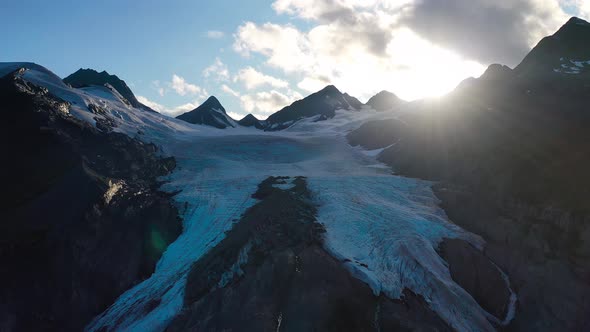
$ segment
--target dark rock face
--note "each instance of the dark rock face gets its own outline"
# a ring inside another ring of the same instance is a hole
[[[140,103],[125,82],[115,75],[111,75],[105,71],[101,72],[100,73],[92,69],[80,69],[62,80],[67,84],[68,84],[75,88],[80,88],[94,85],[103,86],[106,84],[110,85],[126,99],[133,107],[150,111],[155,112],[154,110]]]
[[[589,150],[590,134],[587,129],[590,125],[590,84],[581,75],[547,75],[538,73],[554,65],[543,62],[544,44],[555,43],[563,51],[590,60],[586,33],[587,23],[572,19],[554,36],[543,42],[513,71],[506,67],[494,65],[479,79],[466,81],[453,93],[435,102],[425,101],[414,103],[415,111],[400,118],[407,126],[400,128],[394,121],[389,128],[398,134],[372,136],[361,130],[354,138],[354,143],[366,146],[385,146],[400,141],[381,153],[379,159],[388,164],[399,174],[442,182],[443,189],[437,192],[449,217],[462,227],[482,236],[488,243],[484,253],[507,273],[519,298],[517,315],[509,329],[518,330],[586,330],[590,321],[583,312],[589,311],[590,231],[590,190],[590,157]],[[544,64],[530,72],[531,62]]]
[[[386,91],[381,91],[376,95],[370,98],[366,104],[370,106],[374,109],[378,111],[390,111],[392,110],[401,103],[404,102],[394,94],[390,92]]]
[[[232,123],[231,118],[227,115],[225,110],[216,97],[211,96],[200,106],[193,110],[176,117],[178,119],[194,124],[200,124],[212,126],[221,129],[234,126]]]
[[[279,130],[284,129],[290,126],[295,122],[303,118],[313,117],[318,115],[326,119],[333,118],[337,109],[360,110],[363,105],[357,99],[346,94],[342,94],[336,87],[330,85],[319,91],[282,109],[268,117],[267,121],[267,130]]]
[[[238,124],[245,127],[254,127],[258,129],[264,129],[264,124],[253,115],[249,114],[245,116],[245,117],[238,121]]]
[[[425,300],[405,290],[403,300],[397,301],[375,296],[367,285],[350,275],[342,263],[334,259],[322,247],[322,226],[315,222],[316,209],[310,202],[310,195],[304,178],[276,178],[272,177],[259,184],[259,190],[253,196],[261,201],[248,210],[220,244],[194,264],[188,278],[185,295],[185,308],[169,327],[170,331],[202,330],[209,331],[243,330],[248,331],[329,331],[417,330],[428,331],[446,331],[450,328],[429,309]],[[273,187],[273,184],[292,182],[294,187],[285,190]]]
[[[501,273],[495,265],[481,252],[465,241],[458,239],[446,239],[439,245],[439,251],[442,258],[449,264],[449,268],[453,280],[469,293],[478,303],[484,310],[493,315],[501,321],[506,317],[510,300],[510,291]]]
[[[0,257],[2,264],[0,275],[0,331],[79,331],[94,317],[108,307],[120,294],[151,274],[157,261],[167,245],[181,233],[181,226],[177,211],[168,195],[158,191],[157,177],[169,173],[175,166],[175,159],[159,157],[157,146],[145,144],[121,134],[98,130],[67,114],[68,104],[47,93],[45,89],[36,87],[11,74],[0,79],[0,104],[3,120],[0,140],[5,156],[11,160],[2,170],[2,184],[9,195],[2,203],[0,229]]]

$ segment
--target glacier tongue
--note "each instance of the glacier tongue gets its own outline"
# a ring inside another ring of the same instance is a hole
[[[478,248],[484,244],[482,239],[461,229],[448,221],[444,212],[439,207],[428,182],[393,176],[336,176],[332,177],[309,177],[308,182],[320,203],[318,221],[326,227],[326,247],[332,254],[345,262],[352,274],[364,281],[371,287],[376,295],[382,293],[391,298],[400,298],[405,287],[422,295],[433,310],[455,329],[463,331],[478,331],[493,330],[484,312],[473,298],[453,281],[446,264],[435,250],[443,238],[462,238]]]
[[[347,264],[351,273],[369,284],[376,294],[382,293],[392,298],[399,298],[403,289],[407,288],[424,297],[431,307],[450,325],[460,330],[493,330],[484,310],[460,287],[451,279],[447,266],[434,250],[443,237],[463,238],[479,248],[484,244],[482,240],[449,222],[440,208],[428,182],[390,175],[387,169],[376,167],[375,157],[349,146],[344,137],[347,120],[334,127],[338,120],[338,114],[335,121],[328,127],[309,128],[314,124],[306,123],[304,132],[294,131],[268,134],[257,131],[250,132],[228,131],[225,136],[198,133],[180,138],[170,135],[163,135],[157,139],[167,153],[176,156],[179,167],[168,179],[164,189],[171,191],[182,190],[175,198],[180,206],[184,206],[185,230],[182,236],[170,246],[159,263],[153,276],[121,296],[117,302],[87,328],[92,331],[108,326],[131,331],[162,331],[182,307],[186,277],[191,265],[223,238],[224,234],[248,207],[255,203],[249,196],[256,191],[257,184],[269,176],[306,176],[319,205],[318,220],[326,226],[326,244],[330,252]]]

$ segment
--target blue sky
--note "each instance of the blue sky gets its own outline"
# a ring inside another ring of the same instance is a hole
[[[231,69],[243,67],[250,61],[231,51],[232,34],[243,21],[256,19],[262,21],[276,19],[269,1],[249,0],[247,5],[235,11],[236,1],[221,0],[205,2],[188,0],[180,1],[36,1],[26,0],[22,1],[3,1],[0,5],[0,45],[4,45],[0,53],[0,61],[32,61],[47,67],[62,78],[81,68],[92,68],[100,71],[105,70],[122,78],[129,84],[137,95],[142,95],[171,107],[192,101],[192,97],[169,93],[162,97],[152,85],[153,81],[169,81],[174,73],[205,88],[209,93],[222,95],[218,90],[216,82],[207,82],[202,76],[202,71],[214,62],[217,56],[223,58]],[[225,32],[225,37],[218,39],[207,38],[207,32],[212,30]],[[239,103],[233,98],[224,98],[228,109],[240,108]]]
[[[452,25],[459,19],[447,22],[449,36],[442,42],[410,19],[405,19],[406,8],[411,7],[415,17],[450,16],[436,8],[418,5],[411,0],[346,0],[208,1],[175,0],[171,1],[40,1],[23,0],[19,1],[3,1],[0,5],[0,61],[31,61],[43,65],[63,78],[79,68],[90,68],[115,74],[126,81],[138,96],[165,112],[178,112],[197,105],[209,95],[216,95],[228,110],[237,117],[252,112],[261,117],[330,83],[364,100],[383,89],[390,90],[409,100],[446,92],[464,78],[479,75],[496,57],[513,66],[538,38],[555,30],[571,14],[584,15],[590,11],[586,2],[553,0],[558,6],[543,5],[543,11],[528,4],[539,0],[514,1],[522,5],[511,10],[543,18],[544,26],[517,26],[515,31],[497,31],[498,34],[517,33],[524,44],[505,50],[493,59],[483,59],[454,43]],[[489,8],[470,5],[467,9],[485,14]],[[495,40],[488,35],[492,29],[481,29],[481,39]],[[488,6],[487,1],[474,0],[474,5]],[[499,20],[511,16],[507,11],[503,17],[493,18]],[[465,19],[466,14],[457,12],[459,18]]]

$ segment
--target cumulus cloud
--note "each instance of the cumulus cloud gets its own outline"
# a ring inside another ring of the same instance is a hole
[[[227,67],[220,59],[221,58],[216,58],[214,62],[209,66],[203,70],[203,76],[206,78],[213,78],[218,81],[225,81],[229,80],[230,75],[229,71]]]
[[[264,74],[251,67],[247,67],[240,70],[234,78],[234,82],[241,82],[247,90],[255,89],[261,86],[267,85],[271,86],[275,88],[286,88],[290,85],[287,81],[280,79],[274,77],[269,75]]]
[[[297,100],[303,98],[300,94],[291,90],[286,94],[273,90],[267,92],[260,92],[253,94],[242,95],[240,98],[241,106],[247,113],[251,113],[260,119],[264,119],[273,113]]]
[[[291,72],[298,70],[298,64],[311,64],[313,60],[307,51],[309,47],[309,42],[301,32],[293,26],[289,25],[282,25],[267,23],[260,26],[250,21],[239,27],[235,37],[233,49],[244,56],[249,56],[252,52],[261,54],[267,56],[267,62],[271,65],[285,70]]]
[[[225,35],[225,33],[221,31],[215,30],[210,30],[206,32],[206,34],[207,38],[212,39],[220,39],[224,37]]]
[[[202,99],[187,103],[171,108],[166,107],[143,96],[137,96],[138,101],[143,104],[162,114],[169,115],[167,116],[175,117],[181,114],[192,110],[198,107],[202,103]]]
[[[171,81],[169,85],[176,93],[182,96],[189,95],[197,95],[202,96],[207,94],[206,90],[196,85],[187,82],[184,78],[174,74]]]

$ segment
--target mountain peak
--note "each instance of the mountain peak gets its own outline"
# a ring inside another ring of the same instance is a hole
[[[568,74],[579,74],[583,72],[587,72],[590,65],[590,24],[586,21],[573,16],[569,21],[560,28],[554,35],[546,37],[539,42],[515,69],[520,76],[529,75],[537,76],[541,75]]]
[[[80,88],[93,85],[100,86],[110,85],[134,107],[154,112],[155,111],[139,102],[124,80],[120,79],[118,76],[109,74],[106,70],[99,72],[90,68],[80,68],[79,70],[63,79],[63,82],[70,85],[75,88]]]
[[[259,121],[258,120],[253,114],[250,113],[248,114],[239,121],[248,120],[255,120]]]
[[[318,92],[319,93],[334,93],[341,94],[340,90],[335,87],[337,86],[332,85],[328,85]]]
[[[572,25],[590,26],[590,23],[580,18],[576,17],[571,17],[565,25],[565,26]]]
[[[378,111],[386,111],[391,110],[398,104],[403,101],[392,93],[388,91],[384,90],[374,96],[370,98],[366,104],[370,106],[374,109]]]
[[[590,32],[590,23],[582,19],[575,17],[571,17],[552,37],[563,39],[563,38],[587,43],[587,39],[582,41],[580,38],[588,37],[588,35]]]
[[[267,122],[269,130],[280,130],[288,127],[300,119],[316,116],[320,116],[320,119],[327,119],[335,116],[335,111],[339,109],[348,110],[360,110],[363,104],[355,98],[347,94],[344,94],[333,85],[328,85],[321,90],[293,103],[268,117]]]
[[[226,114],[226,110],[225,109],[221,104],[219,100],[214,96],[210,96],[200,107],[206,108],[213,109],[220,111],[225,114]]]
[[[264,129],[264,127],[263,122],[258,119],[253,115],[252,114],[248,114],[240,120],[238,122],[239,125],[246,127],[254,127],[258,129]]]
[[[182,114],[175,118],[194,124],[199,124],[211,126],[221,129],[235,126],[235,121],[226,114],[226,110],[215,96],[210,96],[205,102],[193,110]]]

